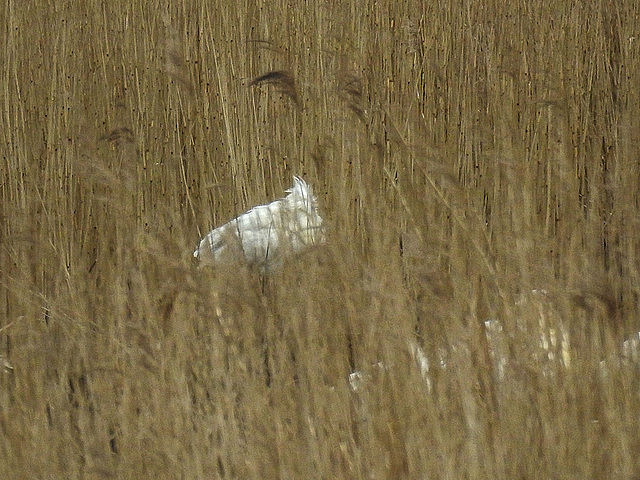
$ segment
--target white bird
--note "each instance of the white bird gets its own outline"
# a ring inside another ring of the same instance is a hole
[[[316,199],[310,186],[300,177],[294,176],[293,187],[285,191],[289,194],[284,198],[251,209],[225,224],[213,230],[204,237],[193,255],[200,260],[201,264],[213,264],[243,256],[249,264],[254,265],[264,271],[269,271],[278,266],[287,255],[300,251],[309,246],[325,242],[323,221],[318,212]]]

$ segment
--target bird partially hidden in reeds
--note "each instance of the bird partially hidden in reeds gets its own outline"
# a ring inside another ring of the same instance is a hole
[[[288,196],[267,204],[254,207],[225,224],[214,229],[203,238],[193,255],[200,261],[200,265],[210,265],[242,259],[264,272],[270,272],[283,263],[284,259],[311,246],[325,242],[325,235],[323,220],[318,211],[317,201],[310,186],[300,177],[294,176],[293,187],[287,190]]]

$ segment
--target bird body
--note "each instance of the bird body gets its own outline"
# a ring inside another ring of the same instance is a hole
[[[243,257],[249,264],[258,266],[262,270],[268,271],[280,264],[287,255],[300,251],[309,246],[325,242],[323,221],[318,212],[316,199],[310,186],[300,177],[295,176],[292,188],[287,190],[288,196],[265,205],[256,206],[225,224],[213,230],[203,238],[194,253],[194,257],[198,258],[202,264],[213,264]]]

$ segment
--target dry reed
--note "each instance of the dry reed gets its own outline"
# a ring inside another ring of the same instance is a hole
[[[0,477],[16,478],[640,478],[640,378],[638,365],[622,355],[622,342],[640,329],[638,302],[640,99],[640,14],[636,1],[449,2],[415,1],[268,3],[184,1],[149,10],[144,3],[114,2],[3,2],[0,16],[5,19],[0,52],[0,159]],[[280,271],[266,277],[242,266],[197,270],[189,255],[204,232],[285,189],[294,173],[311,180],[327,223],[327,246],[290,259]],[[428,358],[428,371],[414,359],[418,346]],[[357,370],[364,380],[355,392],[348,377]]]

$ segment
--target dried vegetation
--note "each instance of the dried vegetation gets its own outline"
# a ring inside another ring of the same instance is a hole
[[[160,7],[118,0],[107,2],[4,2],[0,79],[0,467],[3,478],[634,478],[640,477],[640,371],[623,355],[622,342],[640,329],[639,296],[640,10],[631,0],[471,2],[404,1],[338,2],[217,2],[187,0]],[[296,173],[312,182],[327,225],[327,246],[293,258],[268,278],[240,265],[197,270],[190,255],[203,233],[268,198],[277,198]],[[348,380],[354,371],[360,372],[356,391]]]

